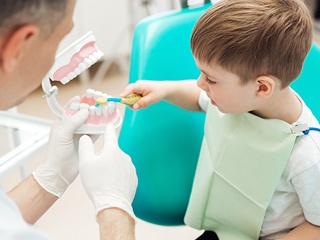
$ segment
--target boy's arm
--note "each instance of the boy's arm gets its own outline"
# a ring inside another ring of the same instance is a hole
[[[310,223],[306,221],[307,222],[305,222],[294,229],[283,237],[276,239],[279,240],[302,240],[300,239],[307,240],[320,240],[320,226],[317,226]]]
[[[128,85],[124,92],[119,96],[124,97],[132,93],[141,94],[142,98],[135,104],[131,107],[135,110],[143,108],[147,108],[149,105],[163,100],[167,101],[184,109],[192,111],[201,111],[198,103],[198,99],[200,94],[200,89],[197,85],[197,82],[194,80],[166,81],[154,81],[140,80],[135,83]]]
[[[198,103],[198,101],[200,93],[200,89],[197,85],[197,81],[193,80],[185,80],[181,81],[171,81],[170,83],[169,90],[167,96],[163,99],[175,105],[187,110],[194,111],[201,111],[201,109]]]

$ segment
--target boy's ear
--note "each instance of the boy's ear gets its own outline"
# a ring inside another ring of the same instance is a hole
[[[271,96],[275,89],[275,80],[268,76],[259,76],[258,78],[257,76],[256,82],[258,87],[257,88],[257,96],[265,99]]]
[[[0,57],[2,61],[1,62],[3,70],[7,72],[11,72],[14,71],[17,64],[21,59],[26,51],[29,47],[28,45],[38,36],[39,32],[39,28],[35,25],[30,24],[21,27],[16,30],[5,38],[2,47],[1,55]]]

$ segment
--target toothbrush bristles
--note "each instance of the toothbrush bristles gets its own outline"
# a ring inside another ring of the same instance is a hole
[[[96,104],[102,105],[100,104],[106,104],[107,102],[107,98],[103,97],[100,97],[96,99]]]

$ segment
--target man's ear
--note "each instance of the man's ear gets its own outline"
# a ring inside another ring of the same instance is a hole
[[[9,72],[10,72],[14,71],[17,64],[20,61],[29,45],[39,34],[39,29],[40,28],[35,25],[29,24],[31,25],[26,25],[19,28],[12,33],[8,36],[7,36],[3,45],[3,48],[1,52],[2,65],[4,71]]]
[[[258,87],[257,88],[257,96],[262,98],[265,99],[271,96],[275,89],[275,80],[268,76],[259,76],[258,78],[257,76],[256,82]]]

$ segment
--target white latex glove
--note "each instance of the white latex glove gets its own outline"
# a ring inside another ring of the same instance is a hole
[[[74,135],[74,133],[86,120],[88,116],[88,110],[83,109],[68,119],[67,118],[55,122],[50,131],[49,143],[45,160],[32,174],[38,183],[47,191],[56,196],[61,197],[64,192],[77,176],[79,172],[79,161],[77,147],[80,135]]]
[[[135,221],[135,216],[131,205],[136,191],[138,180],[137,181],[136,171],[130,157],[121,150],[118,145],[115,129],[113,125],[108,125],[106,131],[104,138],[104,145],[101,153],[95,154],[93,144],[91,138],[85,135],[80,138],[79,147],[79,158],[80,160],[79,171],[83,186],[87,194],[95,206],[96,214],[102,209],[115,207],[126,211]]]

